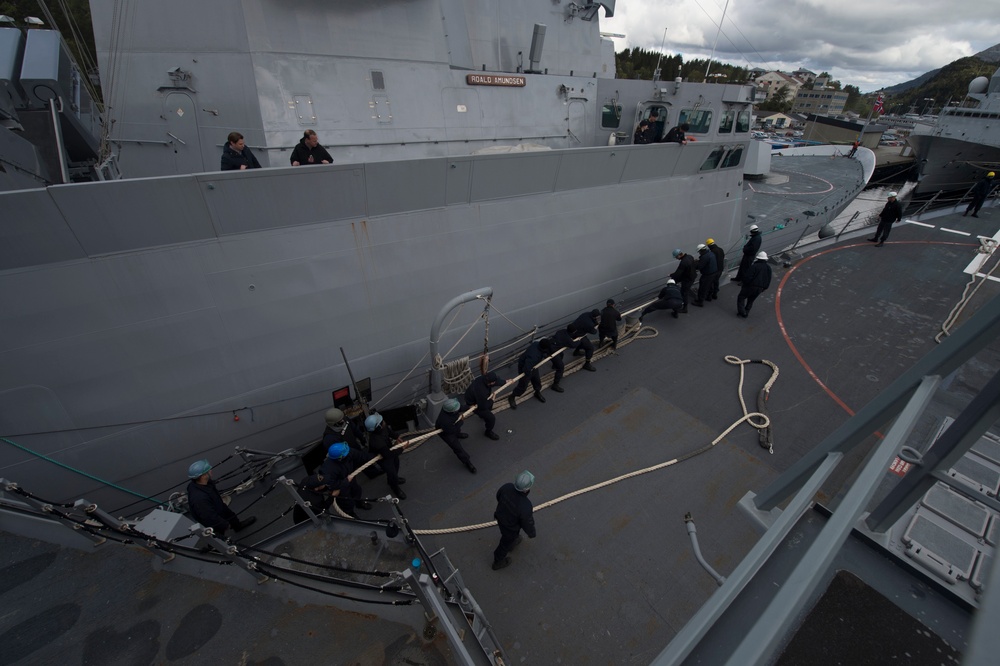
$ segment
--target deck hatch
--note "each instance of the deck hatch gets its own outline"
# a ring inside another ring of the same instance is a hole
[[[967,580],[970,576],[978,551],[974,546],[919,512],[912,520],[903,537],[904,542],[911,546],[911,550],[917,553],[922,549],[928,555],[951,566],[955,573]]]
[[[974,535],[981,538],[984,534],[991,515],[985,506],[973,502],[939,482],[927,492],[922,500],[922,504],[932,511]]]

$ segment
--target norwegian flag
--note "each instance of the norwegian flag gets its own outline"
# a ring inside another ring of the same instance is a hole
[[[874,112],[880,115],[884,113],[883,96],[882,94],[879,94],[877,99],[873,107],[873,112]]]

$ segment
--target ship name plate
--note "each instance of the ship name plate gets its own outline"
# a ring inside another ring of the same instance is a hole
[[[468,85],[481,85],[511,87],[524,87],[526,84],[526,77],[522,76],[482,74],[467,74],[466,81]]]

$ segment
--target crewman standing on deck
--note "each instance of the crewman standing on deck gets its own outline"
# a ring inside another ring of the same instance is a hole
[[[511,565],[511,559],[507,554],[521,542],[520,531],[522,530],[532,539],[536,537],[535,523],[533,517],[533,506],[528,496],[534,482],[534,476],[527,470],[517,475],[513,483],[503,484],[496,494],[498,504],[494,514],[501,534],[500,542],[494,551],[493,570],[498,570]]]
[[[680,261],[678,266],[673,273],[670,274],[670,278],[676,281],[680,289],[683,302],[683,307],[678,311],[684,314],[688,312],[687,306],[690,298],[690,291],[695,279],[696,271],[694,258],[678,248],[673,251],[672,256]]]
[[[760,250],[762,239],[758,225],[754,224],[749,228],[749,237],[743,248],[741,260],[736,277],[734,281],[738,283],[742,282],[745,273],[755,259],[756,255]]]
[[[707,300],[712,301],[718,298],[720,286],[720,280],[725,270],[725,253],[723,249],[716,244],[713,238],[708,238],[705,243],[710,251],[714,254],[717,266],[717,270],[714,281],[711,286],[709,295]]]
[[[703,307],[706,300],[710,300],[709,295],[718,271],[714,254],[709,251],[708,247],[704,244],[699,244],[697,249],[699,254],[697,262],[697,269],[700,276],[697,297],[697,299],[692,304],[699,307]]]
[[[747,318],[754,302],[761,293],[769,287],[772,276],[772,272],[768,262],[767,254],[761,250],[756,256],[755,260],[745,274],[743,283],[737,299],[737,315],[742,318]]]
[[[188,474],[190,481],[187,490],[189,511],[194,519],[204,527],[211,528],[217,536],[223,537],[229,527],[238,532],[255,523],[257,519],[253,516],[241,521],[236,513],[225,504],[211,476],[212,465],[206,460],[199,460],[189,465]]]
[[[368,432],[369,450],[372,454],[381,456],[380,465],[385,472],[388,484],[393,494],[400,500],[406,499],[406,494],[399,486],[405,482],[405,478],[399,476],[400,462],[400,453],[392,447],[398,443],[398,437],[391,427],[385,422],[382,414],[374,413],[365,418],[365,427]]]

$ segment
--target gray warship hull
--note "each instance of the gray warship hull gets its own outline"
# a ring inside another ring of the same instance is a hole
[[[357,378],[371,378],[374,402],[381,408],[418,403],[428,392],[428,334],[436,313],[457,294],[490,286],[493,312],[487,345],[563,324],[606,300],[654,291],[673,267],[672,248],[692,249],[710,235],[734,259],[751,222],[743,191],[753,94],[748,86],[614,79],[613,45],[599,35],[598,8],[613,11],[615,3],[512,3],[509,14],[487,1],[323,2],[115,3],[97,0],[92,5],[106,106],[102,144],[112,148],[108,161],[90,164],[68,149],[52,158],[44,131],[34,138],[37,158],[0,174],[0,397],[0,474],[30,486],[58,487],[62,497],[94,496],[110,482],[142,494],[156,493],[194,458],[227,456],[235,445],[274,452],[314,439],[333,390],[350,382],[345,356]],[[13,121],[52,116],[54,136],[79,122],[78,105],[57,103],[78,89],[79,73],[61,66],[9,89],[26,91],[5,111]],[[268,169],[213,173],[228,130],[238,127]],[[672,124],[692,123],[688,144],[630,145],[634,127],[656,109],[661,137]],[[331,165],[287,167],[290,148],[313,127],[335,158]],[[453,357],[480,352],[485,344],[459,335],[483,313],[466,308],[441,339]],[[834,217],[864,185],[860,166],[847,192],[810,213],[809,225]],[[794,242],[793,211],[764,240],[768,251]],[[119,169],[128,179],[69,183],[88,170],[97,181]],[[3,125],[0,138],[24,148],[27,141]],[[17,46],[19,31],[0,27],[0,37]],[[185,17],[194,12],[209,12],[196,26]],[[45,100],[28,89],[58,91]]]
[[[963,106],[944,108],[936,123],[929,131],[911,134],[907,140],[913,148],[919,167],[916,194],[933,194],[939,192],[966,192],[986,173],[1000,167],[1000,131],[996,122],[1000,117],[1000,69],[988,80],[981,76],[970,84],[968,98],[971,102],[963,101]]]

